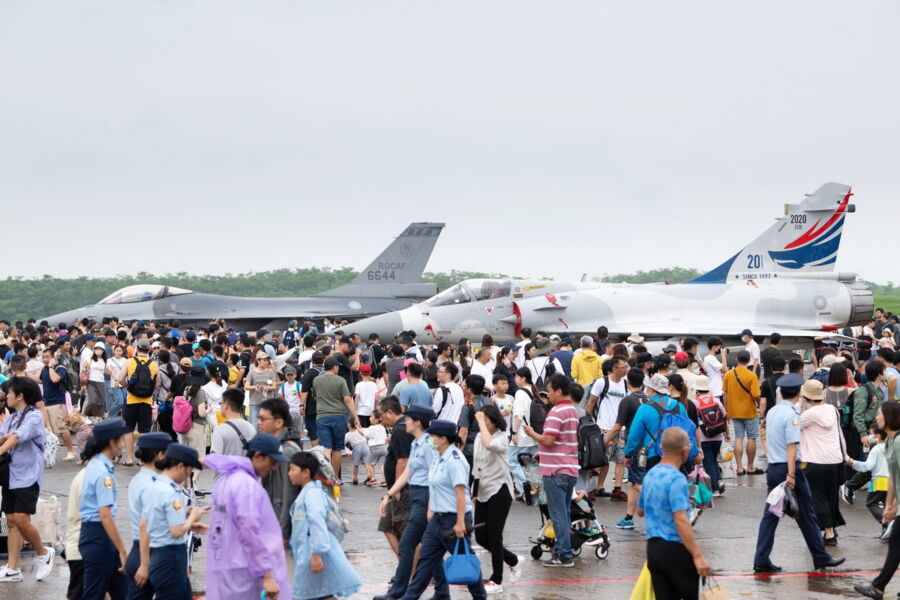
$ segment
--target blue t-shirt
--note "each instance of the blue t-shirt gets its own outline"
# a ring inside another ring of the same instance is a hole
[[[399,396],[400,404],[404,407],[408,407],[412,405],[417,405],[432,408],[432,404],[433,400],[431,391],[423,381],[420,381],[415,384],[411,384],[403,388]]]
[[[684,474],[670,465],[658,464],[649,470],[644,478],[638,505],[645,513],[646,539],[659,538],[668,541],[682,543],[675,524],[674,513],[678,511],[690,509],[690,502],[688,482]]]
[[[557,350],[552,352],[550,356],[551,360],[556,359],[560,362],[567,377],[571,377],[571,366],[574,356],[574,352],[570,350]]]
[[[41,372],[40,376],[42,384],[42,388],[43,398],[46,406],[51,406],[65,403],[65,395],[67,387],[68,378],[68,374],[65,368],[61,366],[56,366],[55,370],[60,379],[58,383],[53,382],[50,376],[50,371],[49,367],[44,367]]]

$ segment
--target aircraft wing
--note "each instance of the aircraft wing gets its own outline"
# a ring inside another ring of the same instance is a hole
[[[678,321],[667,322],[641,322],[625,323],[619,322],[615,324],[616,333],[623,333],[637,332],[646,337],[664,337],[689,335],[703,337],[715,336],[728,337],[736,337],[747,325],[706,324]],[[852,342],[858,340],[832,331],[796,329],[789,329],[751,324],[750,328],[755,336],[767,336],[777,332],[784,337],[805,338],[821,338]]]

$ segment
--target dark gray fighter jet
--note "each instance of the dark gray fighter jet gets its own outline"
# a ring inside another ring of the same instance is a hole
[[[68,324],[86,318],[98,321],[105,317],[117,317],[122,320],[179,320],[183,326],[205,326],[212,318],[223,318],[238,331],[283,328],[290,319],[326,317],[357,319],[402,309],[437,293],[436,285],[419,281],[445,223],[411,223],[370,265],[349,284],[310,297],[292,298],[266,298],[238,297],[196,292],[162,284],[139,284],[118,290],[95,304],[50,316],[45,318],[53,327],[62,322]]]

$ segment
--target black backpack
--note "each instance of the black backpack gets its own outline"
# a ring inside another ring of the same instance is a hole
[[[150,367],[151,360],[148,358],[142,359],[135,357],[134,359],[136,366],[134,371],[128,382],[127,389],[129,393],[138,398],[148,398],[152,396],[155,388],[155,380]]]
[[[537,380],[534,385],[538,391],[545,391],[548,380],[556,373],[556,368],[551,358],[548,356],[543,368],[539,374]]]
[[[579,452],[579,462],[581,469],[593,469],[603,467],[609,465],[605,441],[603,433],[595,419],[590,416],[584,416],[579,419],[577,431],[578,446]]]
[[[528,390],[523,388],[522,390],[531,397],[531,402],[529,412],[529,417],[526,424],[531,426],[536,432],[542,435],[548,411],[546,404],[541,399],[537,398]]]
[[[605,397],[606,397],[609,390],[610,382],[609,376],[603,376],[604,386],[602,391],[598,397],[592,412],[593,416],[596,418],[599,412],[600,405]],[[591,388],[593,388],[593,384],[591,384]]]

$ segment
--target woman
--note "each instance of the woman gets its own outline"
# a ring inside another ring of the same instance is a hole
[[[319,469],[319,461],[309,452],[299,452],[292,457],[288,475],[292,485],[301,486],[301,490],[291,507],[292,528],[291,537],[291,547],[295,563],[295,567],[291,593],[294,600],[315,600],[354,595],[361,586],[361,581],[347,559],[338,540],[328,529],[326,519],[329,508],[329,502],[321,483],[315,479]]]
[[[888,524],[893,522],[888,543],[888,552],[881,571],[870,584],[863,584],[854,586],[855,591],[867,597],[877,600],[883,600],[884,591],[900,564],[900,527],[897,523],[897,500],[900,496],[900,449],[897,445],[896,437],[900,427],[900,402],[887,402],[882,404],[876,415],[876,423],[878,428],[886,432],[886,455],[889,471],[889,484],[883,519],[883,523]]]
[[[846,445],[846,454],[854,458],[860,458],[862,454],[862,445],[858,434],[852,421],[852,398],[853,388],[849,386],[852,380],[850,371],[844,362],[836,362],[831,366],[824,394],[824,403],[836,408],[841,416],[841,427]]]
[[[683,406],[687,413],[688,418],[696,425],[699,423],[699,412],[696,404],[692,401],[688,394],[688,388],[682,375],[676,373],[666,376],[669,382],[669,396]],[[703,461],[704,455],[702,445],[701,432],[698,425],[695,430],[695,438],[696,446],[699,450],[698,455],[699,460],[695,460],[695,462]],[[712,491],[716,490],[715,486]]]
[[[249,402],[250,410],[249,421],[256,425],[259,411],[259,406],[264,400],[276,397],[278,378],[276,372],[272,366],[270,357],[264,351],[260,350],[256,352],[254,363],[245,379],[244,389],[249,392]]]
[[[469,356],[470,352],[470,347],[467,340],[465,344],[463,344],[463,340],[460,340],[460,344],[457,348],[457,357],[456,365],[459,371],[459,375],[460,379],[464,379],[471,371],[472,361]]]
[[[506,421],[496,406],[491,404],[484,407],[482,411],[476,412],[475,416],[479,429],[475,441],[473,479],[473,497],[475,501],[474,523],[476,542],[491,553],[492,575],[485,585],[485,591],[489,594],[502,593],[503,566],[505,562],[511,569],[510,581],[516,581],[522,572],[516,568],[520,557],[503,547],[503,532],[512,500],[513,485],[507,455],[509,441],[506,431]]]
[[[554,346],[552,341],[548,338],[541,338],[532,344],[526,345],[526,358],[525,367],[531,371],[532,380],[539,391],[543,390],[547,382],[552,375],[556,373],[564,373],[562,365],[558,359],[551,359],[549,355]],[[528,348],[529,345],[533,347]]]
[[[375,600],[390,600],[403,597],[407,590],[417,548],[421,542],[428,523],[428,503],[429,499],[428,476],[431,465],[437,455],[430,436],[426,431],[435,414],[430,408],[413,404],[405,412],[406,431],[414,438],[406,467],[381,501],[379,512],[382,517],[386,517],[391,495],[399,501],[403,490],[408,485],[410,515],[399,543],[399,561],[393,579],[392,587],[383,596],[376,596]],[[435,597],[446,598],[450,596],[449,588],[440,562],[433,573],[435,581]]]
[[[86,404],[82,411],[83,416],[103,418],[106,412],[105,399],[105,381],[107,357],[105,347],[98,343],[93,349],[93,351],[84,369],[88,373],[87,396]]]
[[[509,384],[508,394],[515,396],[517,388],[515,381],[515,374],[516,368],[514,360],[515,356],[514,347],[508,346],[504,346],[499,352],[497,356],[497,363],[493,371],[494,374],[500,374],[506,377]]]
[[[113,461],[119,457],[124,436],[130,431],[122,419],[116,418],[103,421],[95,425],[91,436],[86,444],[83,457],[87,463],[84,476],[80,506],[81,525],[79,547],[83,563],[83,583],[82,600],[103,600],[108,592],[111,600],[120,600],[126,597],[126,577],[120,570],[127,561],[126,549],[116,526],[117,494],[118,489]]]
[[[154,598],[158,600],[190,600],[192,596],[187,563],[188,553],[186,545],[190,539],[189,532],[205,534],[209,528],[198,520],[209,511],[210,507],[202,509],[195,505],[188,510],[184,493],[181,486],[192,478],[194,472],[203,469],[195,449],[173,442],[166,449],[164,458],[155,463],[158,473],[155,480],[142,494],[142,519],[145,524],[146,540],[141,540],[142,554],[145,543],[149,546],[150,559],[148,571],[142,566],[135,578],[139,584],[146,578],[155,592]]]
[[[806,464],[804,473],[808,481],[818,525],[823,532],[825,546],[837,546],[837,536],[834,528],[845,524],[839,505],[839,488],[843,480],[846,443],[840,425],[840,418],[837,410],[831,405],[824,403],[825,395],[823,384],[816,380],[807,380],[801,390],[801,395],[810,407],[801,414],[801,431],[800,450],[802,458]]]
[[[512,417],[512,427],[508,457],[508,461],[512,475],[518,485],[518,489],[514,490],[517,499],[524,499],[527,505],[532,505],[531,488],[524,470],[518,458],[522,454],[537,454],[537,442],[524,432],[524,426],[530,425],[531,419],[530,414],[532,401],[536,399],[537,393],[533,388],[530,369],[523,367],[515,371],[514,379],[517,389],[514,398]]]
[[[179,366],[174,364],[172,355],[168,350],[164,349],[159,352],[158,359],[159,386],[154,391],[154,400],[157,406],[157,421],[160,431],[168,433],[172,441],[177,441],[177,436],[172,427],[172,423],[174,407],[173,403],[175,383],[175,379],[179,372]]]
[[[117,416],[121,413],[125,404],[126,396],[126,389],[119,381],[119,376],[122,370],[127,366],[128,360],[125,356],[125,348],[121,345],[117,344],[113,349],[113,357],[107,360],[106,373],[110,378],[111,385],[110,394],[106,408],[109,419],[110,418]]]
[[[203,387],[210,381],[202,367],[191,367],[186,379],[186,387],[184,396],[192,405],[192,428],[186,433],[181,435],[181,443],[195,449],[200,457],[205,456],[207,416],[212,413]],[[188,483],[188,487],[196,489],[199,478],[199,472],[195,472],[193,477]]]
[[[221,406],[223,394],[228,386],[222,377],[221,371],[214,362],[207,365],[207,375],[210,380],[202,386],[209,403],[209,413],[207,419],[211,432],[220,423],[224,422],[225,418],[221,414]]]
[[[468,488],[469,466],[461,450],[456,446],[459,441],[457,424],[451,421],[437,420],[431,422],[427,431],[438,454],[432,463],[429,473],[429,508],[432,515],[425,530],[420,549],[420,557],[413,577],[403,598],[407,600],[418,600],[430,582],[433,574],[447,552],[453,552],[460,538],[466,538],[465,544],[470,546],[469,533],[473,523],[471,499]],[[477,583],[468,585],[469,592],[473,597],[484,598],[486,594],[480,574]],[[455,537],[449,538],[445,535],[451,530]]]

